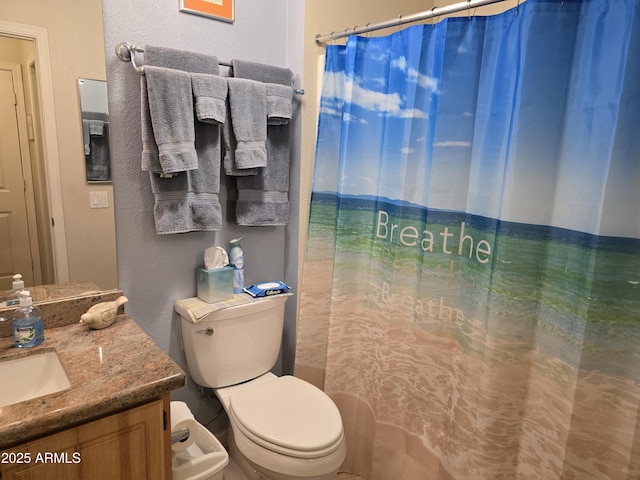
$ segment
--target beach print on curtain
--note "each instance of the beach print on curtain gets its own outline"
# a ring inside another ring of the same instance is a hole
[[[640,471],[640,0],[528,1],[498,16],[448,19],[433,25],[413,26],[384,37],[350,37],[345,45],[327,46],[306,259],[304,266],[295,374],[325,389],[340,408],[349,447],[344,469],[374,480],[639,479]]]

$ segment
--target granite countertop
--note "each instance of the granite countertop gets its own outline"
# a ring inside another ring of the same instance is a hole
[[[45,330],[45,342],[39,346],[24,350],[15,348],[11,337],[0,338],[0,361],[44,351],[56,350],[70,380],[72,386],[65,390],[16,404],[0,407],[0,449],[37,437],[132,407],[153,399],[164,393],[185,386],[186,375],[176,363],[127,315],[119,315],[112,326],[101,330],[90,330],[85,324],[75,323]]]

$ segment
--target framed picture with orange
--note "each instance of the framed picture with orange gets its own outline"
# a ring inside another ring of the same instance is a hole
[[[204,16],[232,23],[234,22],[234,0],[180,0],[180,11]]]

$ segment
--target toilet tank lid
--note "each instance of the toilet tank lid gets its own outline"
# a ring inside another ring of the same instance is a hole
[[[343,432],[341,416],[335,404],[322,390],[302,380],[292,376],[283,376],[272,381],[260,384],[233,394],[230,399],[230,406],[237,421],[241,422],[244,427],[256,436],[275,445],[298,451],[315,451],[327,448],[340,440]]]

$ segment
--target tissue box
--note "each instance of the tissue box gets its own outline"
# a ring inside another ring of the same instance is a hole
[[[197,297],[202,300],[208,303],[214,303],[227,300],[233,298],[233,268],[229,266],[208,270],[202,267],[197,269]]]

